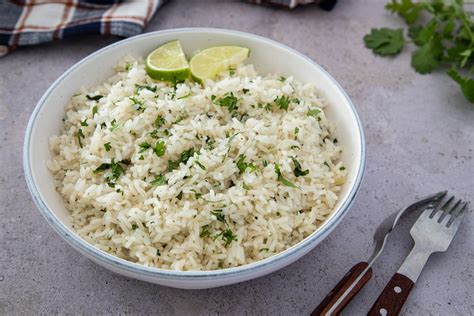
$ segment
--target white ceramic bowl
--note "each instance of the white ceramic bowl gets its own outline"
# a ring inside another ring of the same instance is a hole
[[[209,288],[231,284],[263,276],[290,264],[310,251],[332,231],[346,214],[355,197],[360,185],[365,165],[365,142],[362,127],[355,109],[348,96],[337,82],[320,66],[302,54],[286,46],[265,38],[250,34],[228,30],[199,28],[188,28],[160,31],[141,35],[112,44],[88,56],[73,66],[54,82],[41,98],[31,116],[26,132],[24,144],[24,167],[27,183],[36,204],[42,214],[57,233],[78,251],[97,263],[112,271],[130,277],[154,283],[173,287],[191,289]],[[100,250],[80,238],[71,228],[71,217],[60,196],[55,189],[52,176],[44,163],[51,158],[48,143],[50,136],[57,134],[64,114],[64,107],[75,92],[82,86],[90,87],[98,85],[113,74],[113,66],[125,55],[145,56],[164,42],[179,39],[187,56],[198,50],[216,45],[239,45],[248,47],[252,50],[247,63],[253,63],[260,73],[277,72],[285,76],[293,76],[303,82],[314,82],[330,104],[326,115],[337,124],[337,139],[344,149],[342,159],[348,170],[348,178],[340,194],[340,199],[334,211],[316,232],[287,250],[264,260],[238,267],[213,271],[173,271],[147,267],[121,259]]]

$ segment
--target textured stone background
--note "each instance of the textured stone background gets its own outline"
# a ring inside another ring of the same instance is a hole
[[[359,195],[350,212],[337,229],[320,245],[301,260],[271,275],[240,284],[216,289],[196,291],[178,290],[145,283],[113,274],[84,258],[55,234],[35,208],[25,183],[21,161],[24,130],[35,104],[49,85],[69,67],[87,55],[118,39],[93,36],[22,49],[0,60],[0,202],[0,314],[165,314],[169,315],[212,314],[304,315],[309,313],[353,264],[367,258],[373,249],[372,237],[376,226],[391,212],[418,197],[443,189],[449,189],[466,199],[473,200],[474,176],[474,106],[466,102],[453,82],[443,72],[421,77],[409,67],[410,49],[405,50],[398,58],[377,58],[363,46],[362,37],[371,27],[403,25],[400,20],[384,11],[384,0],[341,1],[333,12],[326,13],[311,5],[291,11],[260,7],[240,2],[173,0],[159,11],[145,31],[182,27],[211,27],[235,29],[268,37],[288,45],[306,54],[323,66],[342,84],[355,103],[365,128],[368,146],[367,172]],[[432,256],[404,309],[406,315],[474,315],[473,288],[474,249],[473,214],[470,210],[449,252]],[[407,220],[391,239],[386,251],[376,264],[374,278],[346,310],[346,315],[364,315],[410,249]]]

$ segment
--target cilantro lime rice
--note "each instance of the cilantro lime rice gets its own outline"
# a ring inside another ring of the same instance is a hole
[[[98,87],[82,90],[69,101],[60,135],[50,138],[50,147],[54,157],[47,165],[55,178],[55,183],[72,215],[73,228],[85,240],[100,249],[121,258],[147,266],[177,270],[212,270],[238,266],[263,259],[289,248],[314,232],[333,210],[347,172],[339,160],[341,150],[334,135],[335,127],[325,116],[326,104],[313,85],[300,83],[291,77],[285,78],[275,74],[260,76],[251,65],[242,65],[221,74],[215,81],[209,80],[202,86],[189,80],[175,85],[155,81],[146,74],[143,61],[128,57],[115,68],[115,75]]]

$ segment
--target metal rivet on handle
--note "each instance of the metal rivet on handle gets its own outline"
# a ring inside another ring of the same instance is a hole
[[[386,309],[382,308],[379,310],[379,312],[381,316],[385,316],[388,315],[388,311]]]
[[[394,289],[394,291],[398,294],[402,292],[402,290],[399,286],[395,286]]]

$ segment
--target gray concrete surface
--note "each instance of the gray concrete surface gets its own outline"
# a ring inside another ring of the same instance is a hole
[[[94,51],[118,40],[110,37],[89,36],[20,50],[0,60],[0,203],[0,314],[154,314],[175,315],[198,314],[307,315],[353,264],[368,257],[373,248],[372,238],[375,226],[398,207],[420,196],[443,189],[449,189],[466,199],[474,200],[474,105],[465,101],[454,83],[443,72],[421,77],[409,67],[410,48],[394,59],[377,58],[363,46],[362,37],[373,26],[402,26],[401,20],[383,10],[384,1],[341,1],[333,12],[328,13],[311,6],[289,11],[259,7],[240,2],[214,1],[183,1],[173,0],[158,12],[145,31],[180,27],[203,26],[235,29],[259,34],[284,43],[308,55],[326,68],[345,88],[356,105],[364,125],[368,144],[367,172],[359,196],[348,215],[334,232],[314,250],[297,262],[271,275],[236,285],[216,289],[197,291],[178,290],[145,283],[113,274],[84,258],[55,234],[35,208],[25,183],[22,166],[22,146],[25,127],[36,102],[51,83],[70,66]],[[473,214],[470,210],[449,252],[432,257],[404,309],[405,315],[474,315],[474,255]],[[386,252],[375,265],[373,279],[347,309],[344,315],[362,315],[366,313],[390,277],[410,249],[407,219],[391,240]]]

